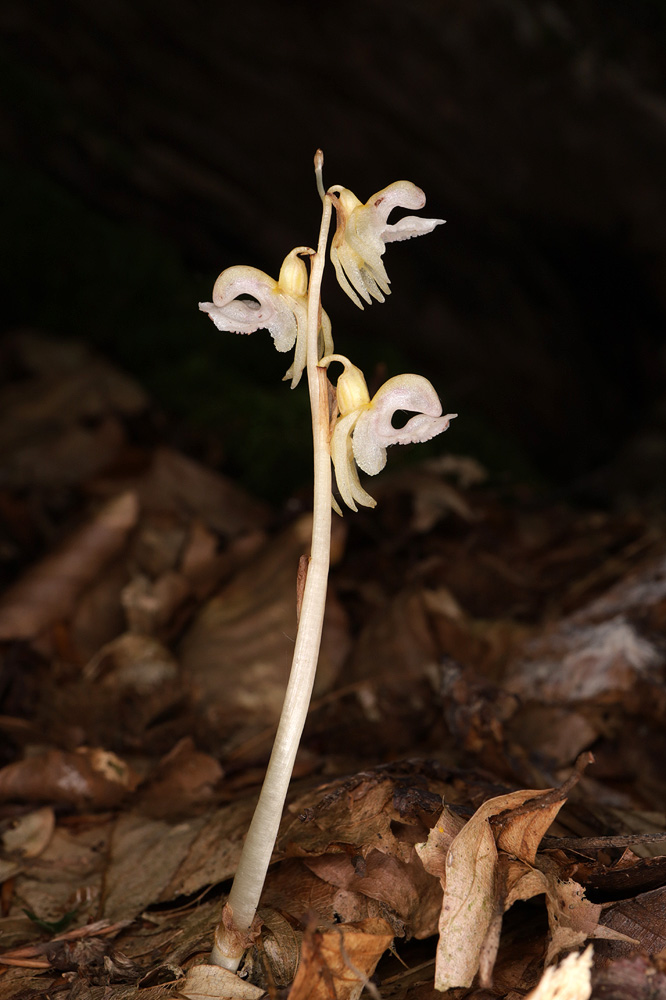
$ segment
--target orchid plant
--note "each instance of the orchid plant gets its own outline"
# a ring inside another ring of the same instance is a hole
[[[232,266],[220,274],[213,288],[213,301],[198,304],[221,331],[247,334],[267,328],[279,352],[295,351],[286,376],[293,389],[307,370],[313,429],[314,469],[313,525],[310,558],[302,595],[292,665],[280,721],[261,793],[246,837],[233,885],[216,930],[211,963],[235,971],[257,931],[256,911],[273,850],[314,683],[323,623],[330,556],[331,509],[342,513],[332,493],[332,468],[342,503],[355,512],[358,504],[374,508],[376,502],[361,485],[358,470],[373,476],[385,467],[389,445],[424,442],[446,430],[456,414],[444,414],[436,392],[428,379],[412,373],[389,378],[371,400],[363,373],[347,357],[334,353],[330,320],[321,307],[320,292],[333,208],[338,222],[329,251],[340,286],[360,309],[374,299],[382,303],[391,290],[383,259],[387,243],[427,234],[444,220],[407,216],[390,225],[387,219],[394,208],[421,209],[425,204],[425,193],[410,181],[397,181],[373,195],[364,205],[349,189],[338,186],[323,189],[323,154],[319,149],[315,155],[316,184],[322,201],[322,217],[317,248],[297,247],[286,256],[276,280],[252,266]],[[344,366],[334,389],[328,381],[328,367],[336,362]],[[399,430],[392,424],[394,413],[406,410],[414,414]],[[309,275],[304,258],[310,261]]]

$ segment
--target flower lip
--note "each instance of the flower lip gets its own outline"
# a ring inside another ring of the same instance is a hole
[[[432,384],[423,375],[403,374],[392,378],[382,385],[373,398],[370,406],[359,417],[354,428],[353,441],[353,453],[357,464],[366,474],[374,475],[383,469],[387,462],[386,450],[390,445],[397,444],[423,443],[445,431],[457,414],[442,415],[441,403]],[[392,423],[393,416],[397,410],[406,410],[414,413],[403,427],[395,428]]]
[[[272,337],[278,352],[286,352],[296,346],[294,360],[284,377],[291,380],[292,389],[298,384],[306,364],[308,274],[302,256],[313,254],[309,247],[297,247],[289,253],[283,262],[278,281],[256,268],[243,265],[231,266],[218,276],[213,289],[213,301],[199,303],[199,309],[207,314],[219,330],[241,334],[249,334],[261,329],[267,329]],[[319,334],[320,348],[325,354],[333,351],[330,320],[323,309]]]
[[[258,269],[243,265],[237,265],[227,269],[218,276],[213,289],[213,303],[199,303],[200,310],[207,313],[219,330],[233,333],[250,334],[261,328],[268,329],[279,352],[286,352],[294,346],[297,333],[297,321],[292,304],[287,296],[281,292],[278,282]]]

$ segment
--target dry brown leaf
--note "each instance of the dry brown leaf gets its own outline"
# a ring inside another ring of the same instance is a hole
[[[604,968],[595,970],[594,978],[595,1000],[652,1000],[666,1000],[666,974],[663,954],[652,958],[642,953],[628,958],[618,959],[611,962]]]
[[[29,376],[2,386],[0,393],[0,452],[2,456],[3,482],[13,488],[56,487],[83,482],[109,465],[117,456],[125,440],[121,417],[136,414],[147,408],[148,402],[144,392],[135,382],[104,360],[94,357],[83,343],[51,339],[29,331],[22,331],[7,338],[7,346],[19,367]]]
[[[265,991],[241,979],[232,972],[215,965],[196,965],[189,970],[185,981],[182,985],[178,983],[178,993],[190,1000],[257,1000],[265,995]]]
[[[170,569],[153,581],[143,574],[136,575],[122,590],[121,599],[130,632],[152,635],[165,628],[174,618],[176,613],[190,595],[190,585],[183,575]]]
[[[465,821],[445,806],[436,823],[431,829],[426,842],[416,845],[416,850],[426,870],[444,882],[446,875],[446,860],[449,848],[452,842],[465,825]]]
[[[498,846],[524,863],[526,875],[534,860],[539,842],[565,800],[551,791],[524,790],[493,798],[484,803],[451,842],[446,853],[445,874],[442,880],[444,895],[440,919],[435,984],[441,990],[462,986],[470,986],[483,958],[486,971],[492,970],[507,893],[498,876]],[[419,851],[426,867],[441,873],[441,858],[435,859],[435,851],[427,847]],[[525,898],[517,887],[519,879],[514,876],[514,898]],[[441,839],[440,823],[435,825],[433,839]],[[494,830],[491,819],[499,817]]]
[[[374,774],[361,774],[345,781],[336,783],[326,790],[318,789],[300,798],[289,807],[292,818],[285,818],[277,842],[280,853],[284,856],[316,856],[328,853],[335,849],[345,850],[354,845],[363,856],[375,848],[408,859],[412,849],[397,840],[391,829],[392,807],[395,786],[390,777]]]
[[[86,924],[97,919],[97,911],[105,873],[106,856],[111,824],[107,817],[81,817],[81,826],[58,824],[47,846],[37,858],[22,860],[23,871],[16,879],[9,919],[19,918],[29,924],[23,913],[23,908],[27,908],[44,920],[59,921],[67,913],[76,910],[78,922]],[[3,940],[7,948],[7,935],[3,926]],[[24,928],[22,942],[29,938]]]
[[[523,698],[558,704],[589,700],[621,704],[639,680],[652,681],[664,663],[663,651],[652,639],[663,626],[663,610],[666,593],[665,575],[666,555],[649,560],[575,613],[561,620],[547,633],[527,643],[512,665],[508,677],[509,687]]]
[[[0,772],[0,799],[27,801],[43,800],[83,808],[109,808],[117,805],[138,785],[138,777],[127,764],[114,754],[100,748],[81,748],[75,752],[51,749],[6,766]]]
[[[584,889],[577,883],[570,880],[563,882],[550,873],[547,875],[546,898],[551,934],[551,938],[546,957],[546,964],[552,962],[560,953],[581,946],[586,940],[603,938],[622,941],[634,944],[638,943],[634,938],[599,923],[603,907],[599,904],[595,904],[586,898]]]
[[[156,689],[177,678],[178,672],[178,664],[170,652],[156,639],[149,636],[128,632],[120,635],[101,648],[84,668],[84,676],[91,681],[99,678],[103,687],[124,690],[133,690],[141,695],[146,696]]]
[[[341,924],[330,930],[324,932],[308,927],[304,935],[300,965],[289,994],[291,1000],[357,1000],[383,953],[392,943],[393,935],[388,924],[380,918],[370,918],[354,924]]]
[[[45,850],[53,835],[55,827],[55,814],[51,807],[47,806],[26,814],[15,820],[13,826],[4,832],[2,836],[2,842],[4,850],[9,853],[18,852],[23,858],[33,858],[38,856]]]
[[[185,737],[161,760],[156,770],[135,800],[135,807],[155,818],[163,818],[181,815],[192,816],[211,803],[215,786],[221,779],[224,772],[218,761],[211,756],[197,750],[191,737]]]
[[[306,861],[307,866],[321,879],[335,886],[361,894],[377,901],[391,910],[405,926],[406,933],[417,938],[429,937],[436,932],[438,917],[441,907],[442,893],[439,880],[427,873],[418,857],[406,862],[377,850],[371,850],[365,857],[356,859],[356,865],[348,854],[323,855]]]
[[[209,529],[200,518],[194,517],[190,527],[190,532],[183,550],[180,569],[182,574],[188,581],[197,598],[202,599],[208,595],[218,581],[224,565],[223,558],[218,552],[218,539],[215,533]]]
[[[205,886],[219,883],[233,876],[237,866],[243,839],[256,804],[250,799],[228,805],[206,816],[191,817],[175,822],[169,822],[126,811],[114,822],[109,851],[109,860],[105,883],[105,897],[102,910],[111,921],[135,916],[152,903],[172,900],[178,896],[192,895]]]
[[[226,539],[265,525],[270,517],[270,511],[267,505],[248,494],[232,480],[209,469],[192,459],[170,448],[160,447],[155,450],[153,462],[149,472],[135,485],[143,508],[155,511],[172,511],[183,517],[186,522],[195,515]]]
[[[663,655],[650,639],[641,635],[636,626],[621,616],[605,622],[590,624],[579,624],[571,620],[564,620],[551,633],[528,642],[520,659],[512,669],[507,679],[507,687],[522,698],[557,704],[591,700],[620,703],[632,689],[639,678],[649,678],[663,663]]]
[[[329,925],[337,922],[352,923],[380,913],[380,908],[374,900],[357,892],[339,887],[318,877],[301,859],[288,859],[270,869],[262,896],[263,905],[288,914],[303,923],[308,913],[316,914],[322,925]]]
[[[128,534],[137,522],[139,510],[136,494],[129,492],[116,497],[105,505],[89,523],[70,536],[59,550],[47,557],[27,572],[16,585],[6,592],[0,603],[0,640],[33,639],[57,622],[68,618],[73,614],[77,599],[85,588],[96,580],[102,569],[124,547]]]
[[[214,724],[232,728],[236,739],[242,738],[242,723],[248,728],[258,725],[262,728],[278,719],[290,670],[296,629],[296,577],[300,554],[309,550],[311,518],[305,516],[270,543],[217,594],[204,605],[185,635],[181,649],[183,669],[191,679],[197,696]],[[331,591],[327,603],[314,696],[328,689],[337,675],[349,648],[348,626],[344,610]]]
[[[617,944],[604,946],[603,956],[615,958],[625,957],[636,950],[622,943],[622,934],[631,936],[625,941],[637,943],[644,952],[654,955],[661,953],[666,959],[666,888],[662,887],[648,892],[642,893],[631,899],[623,900],[606,908],[601,917],[602,927],[618,934]]]

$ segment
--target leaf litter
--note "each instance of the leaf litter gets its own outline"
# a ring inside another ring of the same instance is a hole
[[[0,783],[0,997],[129,1000],[184,997],[399,998],[501,998],[666,997],[666,775],[666,530],[652,515],[583,511],[521,491],[498,490],[471,458],[448,456],[382,479],[378,511],[338,522],[319,682],[262,902],[258,934],[238,977],[207,965],[209,950],[270,750],[295,634],[297,569],[307,546],[308,512],[275,512],[206,464],[176,451],[141,388],[85,348],[22,332],[5,344],[4,382],[0,387],[3,469],[0,485],[2,685]]]

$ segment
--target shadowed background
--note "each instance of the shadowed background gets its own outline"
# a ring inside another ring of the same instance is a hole
[[[362,200],[395,179],[409,178],[427,191],[426,215],[448,219],[433,235],[388,249],[385,257],[394,292],[385,305],[358,311],[328,276],[323,293],[338,348],[364,367],[371,383],[405,369],[427,373],[458,420],[436,449],[477,455],[496,475],[539,480],[597,503],[620,491],[648,498],[663,498],[666,461],[666,352],[664,346],[666,119],[663,54],[666,6],[661,0],[628,3],[432,0],[314,4],[230,3],[111,0],[107,3],[6,0],[2,10],[0,153],[5,328],[33,325],[55,334],[85,338],[139,377],[181,429],[182,440],[265,496],[280,498],[307,481],[309,455],[306,393],[279,384],[289,360],[273,352],[265,332],[246,339],[220,335],[197,309],[223,267],[248,262],[276,276],[283,256],[296,244],[315,244],[319,217],[311,160],[317,145],[326,151],[325,182],[349,185]]]

